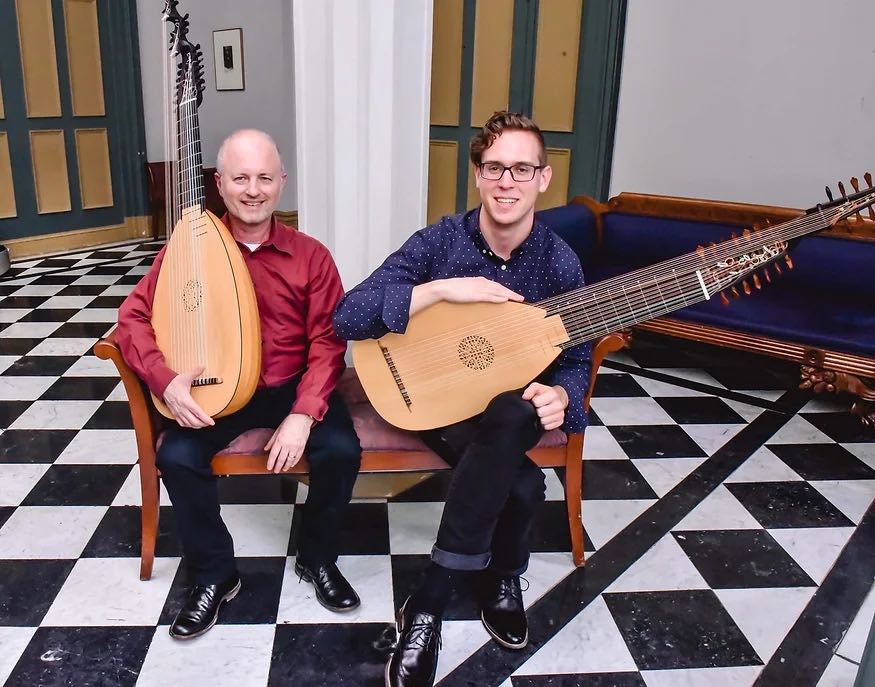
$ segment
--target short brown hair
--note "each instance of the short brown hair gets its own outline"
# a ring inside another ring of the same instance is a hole
[[[547,157],[544,139],[542,132],[532,119],[520,113],[505,111],[497,111],[486,122],[481,130],[470,141],[470,160],[475,165],[479,165],[482,161],[483,152],[493,144],[496,138],[506,131],[528,131],[535,135],[539,144],[539,164],[544,166],[547,162]]]

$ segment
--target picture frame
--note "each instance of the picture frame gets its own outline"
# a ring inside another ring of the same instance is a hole
[[[242,42],[242,28],[232,28],[213,31],[213,41],[216,91],[224,91],[245,90],[245,83],[244,60]]]

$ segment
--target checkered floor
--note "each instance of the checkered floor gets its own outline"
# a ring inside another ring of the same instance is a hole
[[[875,608],[875,438],[831,398],[814,398],[793,389],[793,371],[767,358],[754,358],[642,337],[631,350],[614,356],[601,370],[586,438],[584,511],[588,557],[586,569],[574,570],[570,558],[559,474],[548,472],[548,500],[537,518],[526,594],[533,640],[523,652],[508,652],[488,640],[469,590],[460,589],[446,617],[439,684],[529,687],[544,685],[633,686],[852,685]],[[222,479],[223,513],[236,542],[245,587],[211,632],[192,643],[173,642],[166,633],[185,585],[170,506],[163,506],[154,579],[138,581],[138,484],[135,443],[124,395],[113,366],[92,356],[91,347],[114,323],[118,306],[149,265],[159,245],[145,242],[19,263],[0,282],[0,682],[17,685],[381,685],[383,665],[394,637],[389,623],[428,559],[448,478],[441,474],[389,501],[355,502],[349,510],[340,565],[362,596],[363,606],[351,615],[333,616],[315,602],[310,585],[299,584],[292,571],[296,505],[305,498],[305,488],[283,477],[247,477]]]

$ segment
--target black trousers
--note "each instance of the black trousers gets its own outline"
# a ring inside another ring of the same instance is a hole
[[[543,472],[525,453],[538,443],[544,431],[533,405],[521,398],[521,391],[509,391],[496,396],[481,415],[454,425],[421,433],[425,442],[454,468],[432,558],[435,563],[454,570],[479,570],[487,568],[501,575],[520,574],[527,568],[530,551],[530,534],[535,510],[545,497],[545,482]]]
[[[245,431],[259,427],[277,428],[288,414],[295,397],[298,379],[278,387],[260,388],[246,406],[232,415],[217,419],[214,426],[198,429],[182,428],[174,422],[168,422],[156,461],[174,508],[178,529],[187,562],[195,584],[214,584],[225,580],[236,572],[232,539],[221,517],[216,477],[210,472],[211,457]],[[298,558],[304,563],[312,566],[336,561],[338,536],[344,510],[350,499],[361,461],[361,448],[348,411],[340,395],[334,392],[329,399],[329,408],[323,420],[313,425],[306,448],[310,469],[310,483],[298,545]]]

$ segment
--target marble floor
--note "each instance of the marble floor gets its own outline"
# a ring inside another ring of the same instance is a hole
[[[847,401],[795,391],[793,370],[778,361],[641,336],[631,349],[612,356],[601,369],[586,435],[583,504],[588,565],[576,570],[571,563],[560,473],[547,471],[548,499],[537,515],[526,594],[532,643],[520,652],[505,651],[489,639],[468,586],[458,589],[444,623],[438,684],[513,687],[663,687],[796,686],[851,687],[875,610],[875,435],[847,413]],[[118,306],[150,264],[159,245],[146,241],[17,263],[0,282],[0,683],[16,686],[49,685],[382,685],[383,664],[394,640],[391,618],[423,571],[438,523],[449,475],[439,474],[391,500],[354,501],[347,514],[340,565],[363,597],[361,609],[343,616],[328,614],[293,574],[296,509],[307,489],[287,478],[254,476],[221,479],[223,513],[236,542],[244,588],[208,635],[188,643],[171,641],[166,630],[183,596],[185,578],[170,505],[163,505],[155,573],[148,583],[138,580],[139,525],[136,448],[125,397],[113,366],[92,356],[91,346],[113,326]]]

